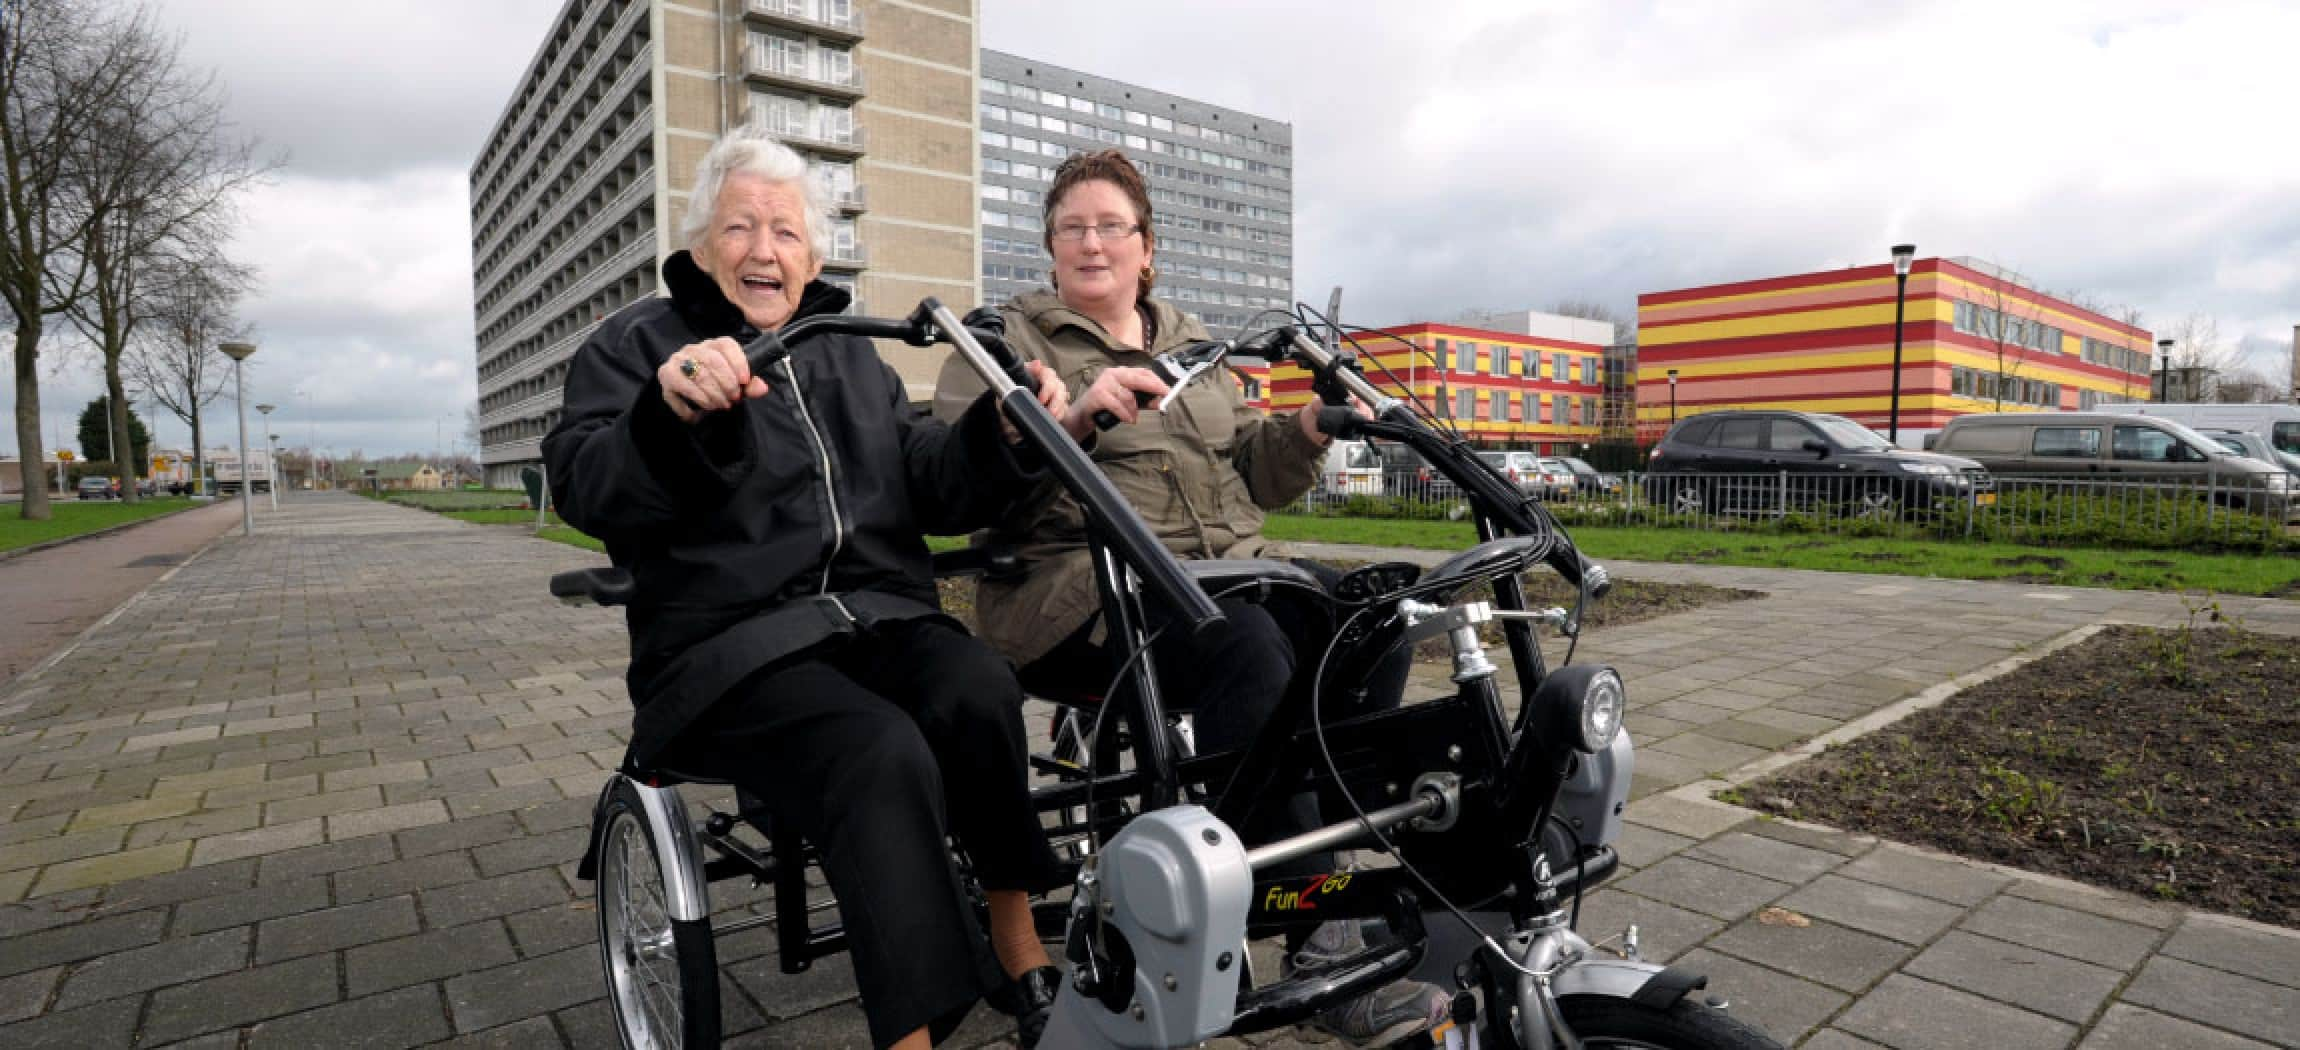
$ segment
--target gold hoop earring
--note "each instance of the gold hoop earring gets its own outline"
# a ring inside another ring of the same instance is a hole
[[[1157,272],[1154,265],[1146,263],[1141,272],[1141,279],[1145,282],[1149,282],[1154,281]]]

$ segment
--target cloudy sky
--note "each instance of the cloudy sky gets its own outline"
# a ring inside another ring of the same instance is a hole
[[[2300,5],[2282,2],[1623,3],[1610,0],[1238,3],[1167,0],[1129,10],[1067,0],[982,0],[985,45],[1288,121],[1295,128],[1296,289],[1319,303],[1340,283],[1351,319],[1374,324],[1583,298],[1630,313],[1638,292],[1875,262],[1904,239],[1927,255],[1976,256],[2022,271],[2043,287],[2137,308],[2161,335],[2193,313],[2215,319],[2223,342],[2280,373],[2300,311],[2300,137],[2291,133],[2291,99],[2300,98]],[[246,306],[263,348],[251,362],[251,399],[278,403],[281,441],[382,454],[455,441],[475,391],[465,172],[562,0],[415,0],[402,4],[313,5],[306,0],[155,0],[193,64],[216,70],[241,128],[287,156],[276,177],[249,197],[235,255],[263,270],[263,288]],[[44,352],[43,398],[51,442],[99,387],[94,363]],[[182,424],[160,420],[163,443],[185,441]],[[228,429],[228,400],[210,418]]]

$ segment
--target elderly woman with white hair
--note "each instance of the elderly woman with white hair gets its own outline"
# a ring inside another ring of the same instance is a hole
[[[825,196],[799,156],[758,130],[731,131],[704,157],[680,232],[687,247],[662,265],[668,296],[640,300],[607,319],[573,358],[561,418],[542,448],[560,513],[632,573],[638,590],[628,609],[634,765],[734,780],[815,845],[839,905],[874,1047],[918,1048],[948,1034],[980,997],[1012,987],[1020,994],[1024,1043],[1034,1043],[1058,976],[1032,930],[1027,895],[1062,879],[1029,797],[1020,692],[1008,663],[941,613],[922,532],[956,534],[988,525],[1039,479],[1033,455],[1017,447],[988,397],[948,425],[913,413],[900,380],[865,338],[806,338],[766,374],[751,374],[741,344],[802,317],[843,311],[848,293],[817,280],[831,234]],[[1133,419],[1134,397],[1113,382],[1070,405],[1062,382],[1037,368],[1042,401],[1079,437],[1098,408]],[[955,831],[989,900],[992,931],[986,944],[945,844]]]

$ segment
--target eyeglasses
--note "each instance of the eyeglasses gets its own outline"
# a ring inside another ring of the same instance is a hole
[[[1097,234],[1100,240],[1108,242],[1135,234],[1143,227],[1137,223],[1112,221],[1091,226],[1076,224],[1060,225],[1054,231],[1053,238],[1066,242],[1082,242],[1090,231]]]

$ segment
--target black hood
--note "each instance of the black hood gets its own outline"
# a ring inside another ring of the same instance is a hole
[[[693,331],[704,337],[735,336],[746,342],[757,333],[733,303],[726,298],[711,275],[702,270],[689,251],[679,251],[667,258],[662,266],[664,282],[678,311]],[[851,295],[845,290],[816,278],[804,287],[799,305],[790,320],[811,316],[842,313],[851,302]]]

